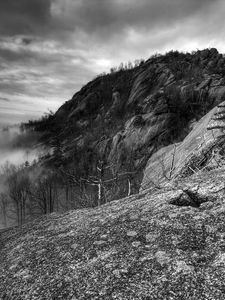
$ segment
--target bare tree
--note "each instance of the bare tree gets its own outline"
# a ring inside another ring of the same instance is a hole
[[[24,223],[26,218],[26,202],[28,198],[29,192],[29,179],[26,173],[22,170],[15,168],[15,169],[11,171],[11,173],[7,179],[8,189],[9,195],[15,207],[17,219],[17,223],[20,225]]]
[[[33,183],[31,188],[30,189],[30,213],[36,215],[52,213],[54,210],[58,210],[58,205],[57,198],[58,200],[57,189],[57,185],[55,181],[55,177],[51,174],[45,174],[40,177]]]
[[[7,219],[8,219],[7,216],[8,210],[9,200],[7,196],[7,194],[3,193],[1,193],[0,196],[0,209],[1,215],[3,222],[2,222],[4,227],[7,227],[8,224]]]

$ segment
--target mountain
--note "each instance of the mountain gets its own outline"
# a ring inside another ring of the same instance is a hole
[[[58,168],[63,167],[72,170],[77,181],[87,182],[94,177],[97,183],[100,179],[106,183],[115,178],[119,181],[120,189],[114,189],[110,196],[110,200],[121,198],[130,193],[137,193],[140,188],[145,167],[151,156],[163,147],[176,143],[180,143],[190,132],[194,124],[202,118],[205,114],[222,101],[225,94],[225,80],[224,75],[225,59],[215,48],[183,54],[176,51],[172,51],[164,55],[156,55],[147,60],[129,68],[121,68],[117,71],[113,70],[111,74],[101,75],[86,85],[68,101],[60,107],[56,113],[43,121],[28,124],[43,133],[42,142],[50,146],[52,150],[45,161]],[[107,190],[112,189],[108,185]]]
[[[54,209],[53,195],[58,195],[52,188],[53,184],[62,182],[65,189],[75,188],[72,198],[76,203],[80,192],[92,196],[87,208],[70,210],[63,213],[53,212],[14,228],[3,230],[0,234],[0,299],[11,300],[34,299],[63,299],[67,300],[84,299],[129,299],[162,300],[166,299],[185,300],[207,299],[224,300],[225,246],[225,184],[225,80],[224,76],[225,58],[215,49],[208,49],[188,54],[174,52],[153,57],[130,69],[123,69],[108,75],[102,75],[86,85],[55,113],[26,125],[41,134],[41,142],[52,150],[36,165],[51,169],[51,185],[41,184],[39,199],[46,189],[51,195],[51,204]],[[97,191],[91,187],[94,183],[98,187]],[[39,172],[39,181],[43,174]],[[53,181],[60,174],[58,181]],[[39,182],[35,179],[36,188]],[[119,199],[123,195],[130,196]]]

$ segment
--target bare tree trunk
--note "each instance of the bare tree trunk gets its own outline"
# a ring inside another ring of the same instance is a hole
[[[65,188],[66,203],[66,208],[68,211],[69,207],[69,188],[67,184]]]
[[[102,195],[101,190],[101,183],[99,183],[98,186],[98,206],[102,205],[101,204],[101,199]]]
[[[5,194],[1,194],[1,213],[3,220],[3,226],[6,227],[7,227],[7,196]]]
[[[129,197],[131,193],[131,183],[129,178],[128,181],[128,195],[127,196]]]
[[[176,154],[176,147],[177,147],[175,143],[174,148],[173,155],[172,156],[172,160],[170,172],[169,177],[171,179],[173,171],[174,171],[175,156]]]
[[[21,225],[21,210],[20,203],[18,202],[16,203],[16,207],[17,221],[18,225]]]

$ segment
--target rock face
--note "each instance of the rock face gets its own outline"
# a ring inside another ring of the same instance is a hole
[[[165,189],[157,190],[151,189],[134,196],[110,203],[95,209],[87,209],[72,211],[62,215],[53,214],[31,223],[25,225],[20,229],[12,229],[1,233],[0,264],[0,299],[16,300],[29,299],[131,299],[155,299],[159,300],[170,299],[184,300],[207,299],[224,299],[225,241],[225,206],[224,189],[225,175],[224,168],[191,176]]]
[[[43,141],[57,150],[52,152],[50,161],[54,163],[60,157],[54,157],[54,153],[61,154],[60,161],[55,165],[75,165],[78,175],[83,177],[96,176],[96,166],[100,160],[107,166],[111,166],[112,177],[118,173],[131,172],[135,174],[129,179],[133,185],[137,182],[137,188],[132,192],[138,192],[142,178],[142,174],[147,162],[159,149],[172,144],[181,142],[190,132],[194,123],[198,121],[214,107],[224,100],[225,92],[225,80],[224,76],[225,58],[215,49],[206,49],[190,54],[185,54],[174,52],[151,58],[139,66],[129,70],[124,70],[98,77],[85,86],[68,101],[60,107],[54,116],[44,125]]]
[[[214,108],[208,113],[197,123],[195,125],[193,129],[185,139],[180,143],[170,145],[161,149],[150,158],[145,169],[141,189],[147,188],[151,186],[163,184],[168,184],[176,178],[187,176],[205,169],[209,170],[220,167],[225,163],[224,159],[225,127],[225,102],[223,102]]]

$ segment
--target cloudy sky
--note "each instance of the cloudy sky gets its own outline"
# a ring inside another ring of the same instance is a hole
[[[225,53],[225,27],[224,23],[225,7],[225,0],[0,0],[0,123],[12,123],[22,121],[39,116],[50,109],[54,110],[67,100],[88,81],[98,74],[106,71],[122,62],[132,61],[139,58],[147,59],[150,55],[159,52],[163,52],[173,49],[188,51],[210,47],[215,47],[221,52]]]

